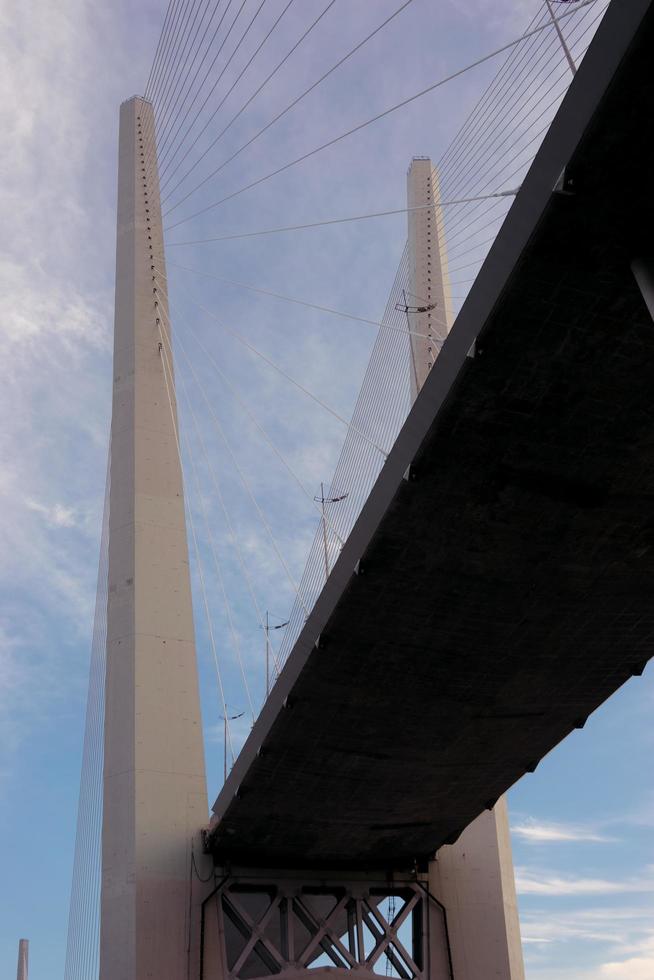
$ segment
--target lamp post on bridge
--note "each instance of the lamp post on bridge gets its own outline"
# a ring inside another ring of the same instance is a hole
[[[286,627],[291,620],[287,620],[274,626],[270,626],[269,619],[269,613],[267,609],[265,625],[258,626],[263,629],[265,634],[265,654],[266,676],[266,699],[270,692],[270,654],[271,650],[269,636],[271,630],[278,630]]]
[[[227,713],[226,705],[225,707],[226,713],[220,716],[224,723],[224,782],[227,778],[227,748],[228,726],[228,722],[241,718],[246,713],[243,711],[230,717]]]
[[[330,571],[328,553],[327,530],[327,523],[325,509],[325,503],[336,503],[345,500],[348,496],[348,492],[338,496],[325,497],[324,486],[323,482],[320,483],[321,489],[320,496],[314,496],[314,501],[321,503],[322,515],[322,523],[324,550],[325,582],[328,579]]]

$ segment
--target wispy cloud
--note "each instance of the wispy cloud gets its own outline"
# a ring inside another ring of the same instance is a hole
[[[613,880],[597,877],[560,874],[521,867],[516,867],[516,887],[519,894],[549,896],[606,895],[628,893],[654,893],[654,874],[649,867],[645,875]]]
[[[613,905],[597,907],[569,908],[564,912],[546,912],[542,909],[534,910],[522,916],[521,922],[529,980],[633,980],[651,980],[654,976],[654,933],[652,929],[653,905],[633,906]],[[562,952],[565,946],[571,952]]]
[[[599,977],[603,980],[640,980],[652,980],[654,976],[654,932],[650,931],[648,935],[635,945],[635,949],[628,951],[634,954],[622,959],[616,959],[603,963],[599,971]]]
[[[651,980],[654,976],[654,955],[642,957],[635,957],[619,962],[611,962],[602,965],[600,969],[600,976],[612,980]]]
[[[525,910],[521,916],[522,942],[530,946],[544,946],[574,941],[612,946],[625,952],[632,952],[649,933],[654,912],[652,903],[640,906],[604,905],[597,907],[566,908],[565,912],[540,908]]]
[[[588,826],[553,822],[546,822],[530,819],[511,827],[512,834],[529,843],[538,844],[573,842],[589,842],[602,843],[615,842],[617,838],[600,833]]]
[[[0,125],[5,136],[0,147],[0,205],[4,232],[0,249],[0,412],[4,421],[0,434],[0,585],[3,595],[0,647],[0,721],[4,771],[11,771],[13,755],[23,738],[50,725],[64,711],[74,710],[85,684],[95,576],[110,381],[99,381],[99,372],[109,369],[111,290],[93,259],[99,239],[97,202],[100,179],[86,186],[84,175],[92,146],[88,124],[96,100],[90,93],[93,40],[88,31],[87,8],[80,0],[66,0],[50,6],[36,0],[4,5],[0,11],[0,31],[6,39],[0,69],[0,86],[5,94],[0,107]]]
[[[26,499],[26,506],[31,510],[42,515],[48,524],[55,527],[67,528],[76,526],[77,522],[74,508],[66,506],[60,503],[52,505],[47,505],[32,499]]]

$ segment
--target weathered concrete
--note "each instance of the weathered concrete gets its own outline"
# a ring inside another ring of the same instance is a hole
[[[467,827],[454,845],[446,845],[439,849],[436,860],[429,862],[429,888],[446,907],[454,978],[458,980],[506,980],[523,980],[524,968],[506,801],[503,796],[492,810],[484,812]]]
[[[652,251],[654,152],[647,122],[654,110],[654,21],[649,0],[612,4],[432,371],[267,704],[217,801],[211,842],[216,859],[282,866],[399,866],[426,859],[464,828],[651,658],[654,642],[654,329],[631,268],[632,260]],[[566,164],[575,194],[552,193]],[[465,356],[477,339],[477,357]]]
[[[152,132],[151,105],[136,97],[121,105],[120,121],[113,411],[112,415],[107,658],[104,755],[100,980],[178,980],[186,976],[195,940],[189,920],[191,859],[192,839],[207,818],[207,802],[181,471],[175,436],[175,423],[166,391],[151,266],[163,267],[163,246],[156,157],[147,147],[147,134]],[[159,302],[166,303],[165,288],[160,287]]]

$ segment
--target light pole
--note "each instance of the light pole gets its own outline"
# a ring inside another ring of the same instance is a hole
[[[321,489],[320,496],[315,496],[313,499],[321,504],[324,551],[325,575],[325,580],[327,580],[330,572],[329,565],[326,521],[325,504],[340,502],[348,497],[348,492],[339,496],[329,497],[325,497],[324,490],[324,485],[321,481]]]
[[[289,620],[283,622],[273,626],[270,626],[269,621],[269,612],[266,610],[266,618],[265,625],[259,626],[264,630],[265,636],[265,654],[266,676],[266,698],[268,697],[270,689],[270,650],[269,634],[271,630],[278,630],[288,625]]]
[[[243,711],[230,717],[227,713],[227,706],[225,706],[226,714],[220,716],[224,722],[224,782],[227,778],[227,740],[228,732],[227,730],[229,721],[236,720],[242,717],[246,713]]]

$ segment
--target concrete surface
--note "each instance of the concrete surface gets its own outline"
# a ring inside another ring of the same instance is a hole
[[[149,157],[152,106],[134,97],[121,106],[120,127],[113,411],[112,415],[107,660],[104,757],[100,980],[176,980],[187,975],[189,960],[189,909],[196,914],[189,890],[192,842],[208,815],[181,470],[175,438],[175,428],[165,384],[151,267],[156,259],[161,269],[163,245],[156,162]],[[167,302],[163,288],[158,301]]]

